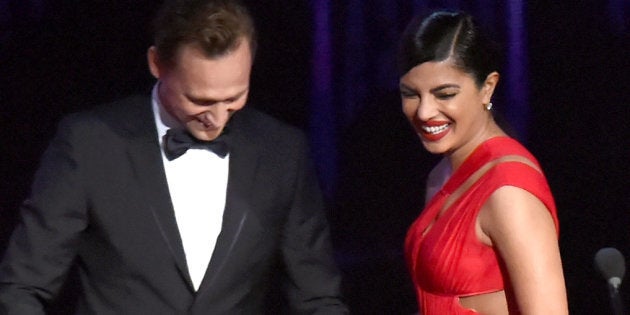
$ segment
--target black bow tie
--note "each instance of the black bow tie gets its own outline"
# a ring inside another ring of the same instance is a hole
[[[173,160],[184,154],[189,148],[206,148],[218,155],[219,157],[224,158],[229,151],[226,134],[222,133],[217,139],[210,141],[204,141],[196,139],[188,132],[184,129],[169,129],[164,137],[164,148],[165,154],[168,160]]]

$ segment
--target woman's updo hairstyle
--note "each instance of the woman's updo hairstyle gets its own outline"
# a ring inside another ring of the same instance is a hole
[[[446,60],[450,58],[454,66],[471,75],[480,88],[489,73],[498,70],[498,54],[496,45],[481,32],[471,16],[462,12],[437,11],[423,19],[419,18],[414,19],[407,27],[402,37],[398,55],[399,75],[402,76],[414,67],[425,62],[437,62]]]

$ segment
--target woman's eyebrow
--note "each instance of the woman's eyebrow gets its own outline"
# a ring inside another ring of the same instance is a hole
[[[445,84],[431,89],[430,92],[433,93],[437,92],[444,89],[451,88],[460,88],[460,86],[456,84]]]

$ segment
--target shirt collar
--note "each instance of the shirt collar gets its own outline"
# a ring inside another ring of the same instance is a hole
[[[158,93],[160,83],[159,81],[153,86],[151,95],[152,103],[152,109],[157,129],[158,139],[161,145],[162,144],[162,140],[168,129],[173,128],[181,128],[182,124],[178,122],[176,118],[171,115],[164,107],[160,100]]]

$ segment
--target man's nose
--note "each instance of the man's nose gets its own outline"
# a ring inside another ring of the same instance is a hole
[[[204,112],[201,116],[204,123],[209,124],[224,124],[227,120],[229,115],[226,106],[225,106],[218,103],[213,105],[210,109]]]

